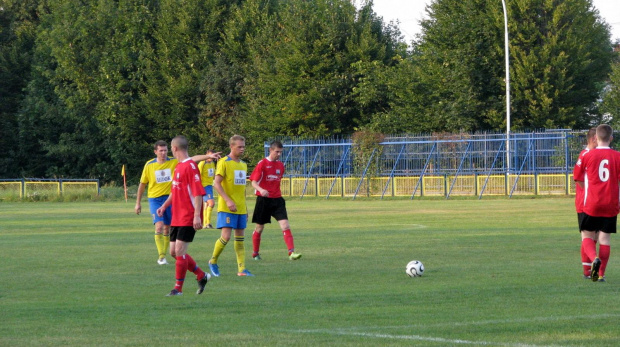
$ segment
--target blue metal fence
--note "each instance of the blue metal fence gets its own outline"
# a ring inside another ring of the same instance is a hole
[[[510,134],[510,146],[506,146],[507,142],[506,133],[496,133],[386,137],[367,157],[367,161],[361,161],[356,157],[355,144],[349,139],[341,139],[313,141],[309,140],[284,140],[284,149],[282,159],[287,168],[287,177],[293,180],[304,180],[301,197],[309,194],[309,189],[313,189],[313,195],[333,195],[337,182],[341,182],[341,195],[346,196],[344,182],[357,180],[353,198],[361,194],[364,185],[371,185],[370,179],[380,186],[379,196],[395,195],[397,177],[413,179],[415,183],[408,182],[411,198],[421,193],[426,177],[443,177],[443,195],[449,197],[459,185],[463,177],[470,177],[468,182],[480,197],[485,194],[491,177],[506,176],[504,193],[511,196],[526,188],[518,188],[523,184],[532,184],[538,194],[539,175],[565,175],[564,193],[570,193],[571,189],[568,178],[578,155],[585,145],[585,132],[560,130]],[[320,194],[322,181],[328,186],[326,194]],[[267,156],[269,143],[265,143],[265,153]],[[521,182],[527,177],[530,183]],[[369,187],[366,192],[377,188]]]

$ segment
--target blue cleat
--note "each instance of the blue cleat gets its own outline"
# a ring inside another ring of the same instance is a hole
[[[255,276],[248,270],[246,269],[241,272],[238,272],[237,275],[240,276]]]
[[[212,264],[209,260],[209,267],[211,272],[213,276],[218,277],[220,276],[219,267],[217,264]]]

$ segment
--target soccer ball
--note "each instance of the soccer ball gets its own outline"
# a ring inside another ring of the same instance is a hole
[[[419,277],[423,275],[424,271],[424,266],[421,261],[415,260],[411,260],[406,266],[406,272],[409,277]]]

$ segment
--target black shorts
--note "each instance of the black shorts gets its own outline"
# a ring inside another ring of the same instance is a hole
[[[587,231],[592,231],[596,232],[601,231],[607,233],[616,233],[617,216],[611,217],[596,217],[590,216],[585,213],[584,212],[584,216],[580,223],[580,230]]]
[[[252,223],[263,225],[271,222],[272,215],[277,221],[284,220],[288,219],[286,208],[285,201],[282,197],[278,198],[269,198],[257,196],[256,203],[252,219]]]
[[[192,242],[194,238],[196,231],[193,226],[172,226],[170,233],[170,242],[174,242],[177,240],[187,242]]]
[[[581,213],[577,213],[578,220],[578,224],[579,232],[583,231],[582,230],[581,227],[584,217],[585,219],[586,214],[583,212],[579,212]]]

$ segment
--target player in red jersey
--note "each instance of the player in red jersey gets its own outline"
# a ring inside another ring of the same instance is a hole
[[[174,170],[171,193],[168,199],[157,211],[158,215],[162,215],[167,207],[172,203],[172,215],[170,239],[171,255],[176,258],[176,285],[167,296],[173,296],[182,295],[182,290],[187,270],[194,273],[198,282],[198,294],[202,294],[210,276],[201,269],[187,252],[189,243],[193,241],[197,229],[202,229],[202,201],[205,191],[201,183],[201,176],[196,163],[188,156],[188,140],[183,136],[177,136],[171,142],[172,153],[179,162]],[[210,158],[217,159],[220,154],[213,154]]]
[[[293,236],[291,232],[286,209],[285,201],[282,197],[280,186],[281,179],[285,171],[284,165],[279,159],[283,151],[283,146],[281,142],[277,141],[273,141],[270,145],[269,152],[269,156],[261,160],[257,165],[250,176],[251,184],[255,188],[257,197],[254,211],[252,221],[256,226],[252,236],[253,244],[253,260],[261,260],[259,252],[262,232],[266,223],[271,223],[272,216],[277,220],[283,233],[283,237],[288,250],[289,259],[294,260],[301,258],[301,254],[295,252]]]
[[[582,242],[582,246],[587,256],[588,260],[592,261],[591,272],[592,281],[605,281],[604,276],[610,253],[610,235],[616,232],[617,215],[620,211],[619,187],[620,179],[620,152],[611,149],[609,145],[613,138],[613,130],[609,125],[603,124],[596,128],[597,147],[587,152],[576,164],[573,175],[577,184],[583,185],[584,189],[583,210],[584,216],[581,222],[580,228],[585,235]],[[595,238],[598,232],[599,250],[597,257]]]
[[[580,229],[582,243],[581,250],[581,257],[583,268],[584,279],[591,279],[590,275],[591,273],[591,263],[588,258],[584,250],[583,244],[583,240],[586,236],[585,232],[581,231],[581,223],[585,215],[583,211],[583,205],[585,190],[580,184],[576,184],[575,189],[576,193],[575,200],[575,205],[578,218],[578,225]],[[586,153],[597,146],[596,135],[596,128],[590,128],[586,135],[587,144],[585,149],[581,151],[577,160],[581,160]],[[595,243],[597,240],[595,237]]]

